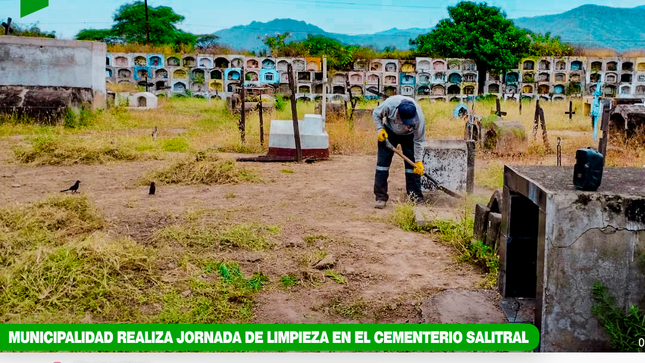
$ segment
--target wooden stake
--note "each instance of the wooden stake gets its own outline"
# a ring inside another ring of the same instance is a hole
[[[323,80],[322,98],[321,111],[323,122],[327,121],[326,120],[326,112],[327,86],[327,61],[326,56],[323,56],[322,62]]]
[[[264,136],[263,117],[263,105],[261,96],[260,95],[260,100],[258,104],[259,110],[259,117],[260,137],[260,143],[262,147],[264,144]]]
[[[241,136],[241,140],[244,145],[245,141],[245,97],[244,78],[245,76],[244,71],[244,67],[242,67],[241,70],[241,77],[240,81],[241,89],[240,94],[241,98],[241,102],[240,119],[239,128]]]
[[[289,87],[291,91],[291,97],[290,95],[293,125],[296,150],[296,160],[298,163],[302,162],[302,156],[301,143],[299,129],[297,109],[296,102],[296,92],[295,81],[294,81],[292,65],[288,63],[288,77]]]
[[[610,116],[610,110],[611,106],[610,106],[609,102],[605,102],[603,109],[601,125],[602,137],[599,142],[599,152],[606,158],[606,154],[608,142],[608,132]]]

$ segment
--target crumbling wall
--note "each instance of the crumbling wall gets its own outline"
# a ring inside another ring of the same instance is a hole
[[[547,198],[545,249],[544,293],[543,302],[545,314],[542,318],[542,351],[596,351],[609,349],[608,338],[603,328],[591,312],[593,301],[591,292],[594,284],[598,283],[609,288],[608,293],[616,298],[616,305],[627,310],[630,305],[645,306],[645,197],[613,195],[592,193],[552,195]]]
[[[49,123],[67,107],[75,108],[85,105],[94,109],[106,107],[106,44],[97,42],[73,41],[42,38],[3,36],[0,41],[0,112],[24,114],[37,118],[41,121]]]
[[[4,86],[0,85],[0,112],[2,113],[14,115],[19,118],[26,117],[39,123],[49,125],[54,125],[62,121],[68,109],[77,109],[92,104],[94,94],[90,88],[70,87],[17,86]]]

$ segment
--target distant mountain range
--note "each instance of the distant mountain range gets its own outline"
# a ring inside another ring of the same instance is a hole
[[[586,47],[596,47],[611,48],[621,51],[633,49],[645,49],[645,5],[632,8],[618,8],[594,5],[584,5],[561,14],[514,19],[517,26],[541,33],[551,32],[551,34],[561,36],[562,40],[575,44],[580,44]]]
[[[559,36],[565,41],[590,47],[598,47],[611,48],[621,51],[633,49],[645,49],[645,5],[632,8],[618,8],[594,5],[584,5],[560,14],[513,19],[517,26],[542,34],[549,32],[554,36]],[[275,19],[266,23],[256,22],[243,26],[237,26],[214,33],[220,37],[222,43],[239,50],[259,51],[266,48],[262,41],[263,36],[289,31],[292,35],[291,40],[304,40],[308,34],[324,36],[335,39],[343,43],[375,47],[380,50],[389,46],[404,50],[410,49],[409,40],[426,33],[430,32],[432,28],[392,29],[372,34],[354,35],[327,32],[314,25],[291,19]]]
[[[416,28],[400,30],[395,28],[374,34],[356,35],[351,35],[327,32],[317,26],[301,21],[290,19],[275,19],[268,22],[254,22],[244,26],[237,26],[215,32],[221,39],[221,43],[236,49],[240,49],[252,51],[258,51],[266,48],[262,40],[265,35],[274,35],[278,33],[291,32],[290,41],[298,41],[306,39],[308,34],[325,36],[339,41],[345,44],[370,45],[378,49],[382,49],[388,46],[393,46],[399,49],[410,49],[409,40],[432,30]]]

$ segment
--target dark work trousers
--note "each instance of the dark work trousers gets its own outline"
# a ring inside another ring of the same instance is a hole
[[[389,171],[394,153],[395,152],[386,147],[385,142],[378,142],[377,167],[376,167],[374,191],[377,201],[388,201],[388,183]],[[413,172],[414,168],[406,163],[402,160],[405,164],[406,192],[410,198],[418,202],[423,202],[423,197],[421,190],[421,177]],[[414,135],[397,135],[387,127],[385,127],[390,143],[395,147],[400,144],[404,155],[414,162],[416,162],[414,156],[414,145],[413,141]]]

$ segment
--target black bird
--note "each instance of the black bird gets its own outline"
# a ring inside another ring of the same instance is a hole
[[[155,182],[151,182],[149,191],[149,195],[154,195],[156,191]]]
[[[62,192],[72,191],[72,193],[76,193],[78,190],[81,182],[78,179],[75,184],[71,187],[68,189],[61,191]]]

